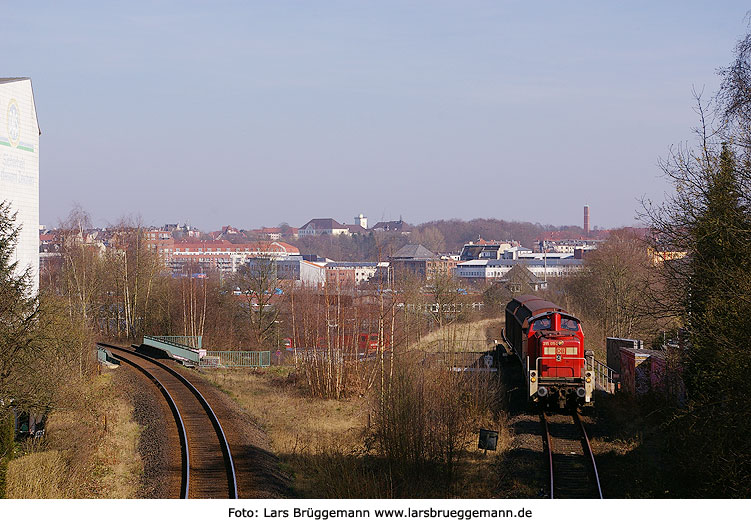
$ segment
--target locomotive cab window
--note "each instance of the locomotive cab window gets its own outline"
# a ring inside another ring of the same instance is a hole
[[[532,328],[533,331],[543,330],[547,330],[551,328],[551,323],[549,318],[543,318],[535,321],[534,322]]]
[[[579,331],[579,325],[577,321],[573,319],[569,318],[561,317],[561,328],[564,329],[574,331]]]

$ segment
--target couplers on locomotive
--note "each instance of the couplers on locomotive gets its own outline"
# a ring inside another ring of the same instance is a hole
[[[587,371],[579,384],[565,384],[561,385],[553,384],[549,384],[541,385],[539,379],[537,371],[529,371],[528,386],[528,396],[532,401],[555,405],[560,408],[591,404],[594,388],[594,378],[592,373]]]

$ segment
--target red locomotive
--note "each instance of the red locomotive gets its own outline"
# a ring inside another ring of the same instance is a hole
[[[519,357],[526,377],[527,398],[533,402],[556,403],[560,406],[589,404],[593,401],[594,381],[593,372],[587,368],[587,361],[591,353],[584,350],[584,337],[581,327],[580,320],[553,303],[533,295],[521,295],[507,304],[505,313],[506,319],[504,338],[513,353]]]

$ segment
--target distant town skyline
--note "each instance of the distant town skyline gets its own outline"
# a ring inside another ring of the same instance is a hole
[[[352,225],[357,216],[353,215],[350,219],[321,215],[316,217],[309,216],[306,221],[298,225],[284,220],[274,224],[267,223],[245,224],[220,223],[215,226],[202,226],[188,219],[171,219],[151,222],[139,215],[127,214],[117,219],[91,219],[92,228],[105,228],[118,225],[121,221],[132,222],[139,222],[145,227],[159,228],[173,224],[188,225],[204,233],[219,231],[226,226],[242,230],[251,230],[265,228],[276,228],[285,224],[295,229],[300,228],[310,220],[316,218],[331,218],[344,224]],[[467,222],[480,218],[485,218],[513,222],[527,222],[544,226],[563,227],[577,227],[585,229],[586,225],[581,217],[578,222],[545,223],[529,219],[513,219],[498,217],[476,217],[464,219],[453,217],[430,219],[418,222],[414,222],[402,215],[394,218],[374,219],[364,215],[368,223],[368,229],[380,222],[385,222],[402,220],[412,226],[418,226],[435,221],[443,221],[456,220]],[[642,225],[639,221],[635,220],[630,224],[626,224],[615,226],[605,226],[594,223],[589,224],[590,230],[610,230],[625,227],[634,227]],[[60,218],[53,223],[40,225],[47,229],[57,229],[66,218]],[[81,205],[77,204],[82,210],[91,216],[89,211]],[[357,215],[363,215],[362,211]]]
[[[0,43],[5,51],[1,77],[31,77],[40,128],[40,223],[55,227],[77,203],[90,214],[94,224],[105,225],[132,214],[150,225],[187,221],[208,231],[228,224],[245,228],[288,224],[298,227],[311,218],[325,215],[349,224],[361,212],[374,222],[402,218],[412,224],[441,219],[495,218],[553,225],[581,225],[583,204],[591,207],[591,225],[606,228],[633,225],[641,196],[660,202],[669,188],[657,163],[678,142],[693,143],[693,89],[710,98],[720,85],[717,70],[731,63],[735,43],[748,29],[746,2],[647,2],[461,2],[166,2],[157,3],[40,2],[32,11],[23,5],[4,6]]]

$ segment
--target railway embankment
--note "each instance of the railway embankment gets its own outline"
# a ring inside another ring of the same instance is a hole
[[[142,497],[142,479],[144,475],[144,463],[138,448],[141,428],[128,394],[122,391],[123,387],[116,372],[107,370],[101,374],[93,376],[84,387],[69,387],[61,401],[67,405],[49,414],[43,438],[25,440],[17,449],[16,457],[9,462],[5,482],[5,498],[129,498]]]

